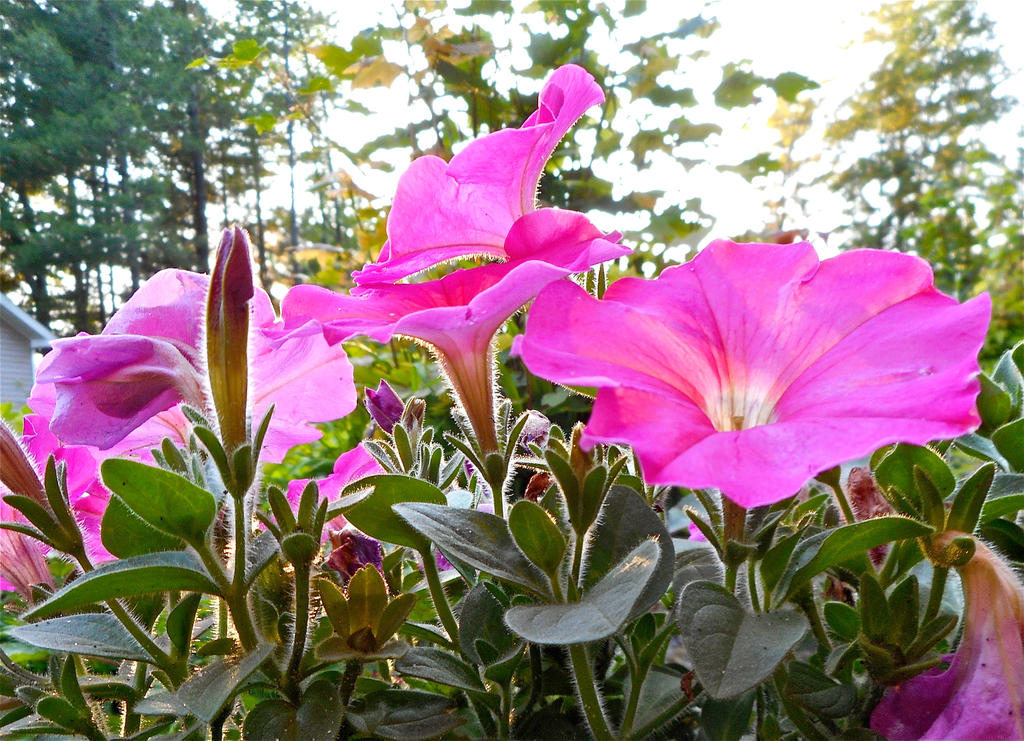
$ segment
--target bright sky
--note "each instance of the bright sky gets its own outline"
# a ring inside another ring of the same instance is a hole
[[[712,92],[719,83],[723,64],[749,59],[756,73],[769,77],[785,71],[799,72],[823,85],[814,95],[820,101],[816,129],[804,142],[810,151],[819,147],[820,132],[833,118],[840,105],[879,64],[887,51],[881,45],[859,43],[872,24],[865,14],[878,7],[878,0],[846,0],[839,2],[792,0],[770,3],[757,0],[720,0],[706,4],[689,0],[650,0],[647,13],[626,20],[607,38],[603,61],[614,69],[617,62],[627,67],[634,62],[621,58],[619,37],[633,38],[632,28],[649,34],[664,30],[666,21],[681,17],[680,2],[690,15],[716,16],[721,24],[707,45],[711,53],[697,68],[697,77],[680,82],[693,87],[699,100],[713,102]],[[770,216],[764,200],[777,197],[779,184],[759,179],[753,185],[736,174],[718,171],[714,165],[738,163],[772,147],[778,134],[766,124],[776,105],[770,92],[760,104],[727,112],[712,105],[686,112],[694,122],[717,122],[725,131],[694,150],[695,156],[711,160],[680,177],[680,168],[654,165],[639,178],[627,164],[628,152],[611,162],[609,171],[598,173],[616,183],[619,189],[666,190],[656,209],[698,197],[716,223],[709,232],[699,237],[701,246],[716,237],[762,229]],[[1024,28],[1024,3],[1004,0],[979,0],[979,8],[994,19],[1005,62],[1015,74],[999,91],[1024,101],[1024,46],[1018,43]],[[342,10],[331,0],[309,0],[335,21],[338,43],[345,44],[355,32],[375,24],[379,14],[392,17],[391,3],[345,2]],[[378,113],[380,125],[390,131],[396,119],[416,115],[417,102],[399,80],[389,89],[359,91],[353,96]],[[812,192],[805,223],[791,223],[785,227],[827,233],[844,224],[842,201],[822,187]],[[1014,157],[1024,123],[1024,106],[1020,106],[985,136],[990,146],[1005,157]],[[514,23],[496,31],[496,45],[503,46],[502,30],[509,34],[513,49],[500,60],[500,68],[525,67],[527,34]],[[392,173],[367,171],[356,182],[388,203],[402,166]],[[375,136],[377,127],[361,118],[356,131],[340,118],[332,128],[354,146]],[[270,197],[281,204],[287,200],[284,168]],[[584,142],[596,135],[594,122],[585,118],[578,126]],[[595,216],[599,226],[609,231],[631,226]],[[207,0],[216,13],[231,0]],[[821,252],[833,253],[837,246],[816,241]],[[405,53],[399,44],[384,50],[387,55]],[[453,14],[450,21],[454,26],[466,22]],[[512,4],[519,9],[528,3],[518,0]]]

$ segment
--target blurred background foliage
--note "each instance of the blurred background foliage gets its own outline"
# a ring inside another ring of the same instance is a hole
[[[299,281],[346,289],[350,271],[375,258],[383,242],[390,192],[370,192],[373,173],[398,175],[413,157],[430,153],[447,158],[471,137],[522,122],[536,107],[536,92],[553,67],[572,62],[588,68],[604,89],[608,100],[566,138],[550,162],[538,196],[543,203],[587,212],[601,227],[622,231],[635,254],[610,268],[610,275],[652,274],[692,253],[715,226],[698,195],[648,189],[648,173],[668,167],[683,173],[706,163],[705,145],[731,133],[696,112],[708,105],[734,110],[774,96],[777,145],[743,162],[720,165],[763,187],[771,216],[760,230],[714,237],[786,242],[808,237],[807,188],[826,186],[849,203],[848,222],[831,243],[912,251],[934,263],[938,287],[962,299],[988,289],[996,307],[986,358],[993,358],[1024,334],[1024,146],[1012,162],[987,149],[981,130],[1017,105],[994,90],[1008,74],[993,38],[992,25],[972,2],[890,3],[877,12],[872,36],[890,44],[888,56],[838,112],[817,107],[816,81],[795,72],[763,77],[754,63],[738,58],[723,67],[711,100],[703,100],[684,82],[704,66],[718,26],[712,6],[696,16],[671,3],[540,0],[522,8],[488,1],[382,3],[377,24],[351,33],[300,0],[236,0],[230,5],[189,0],[0,0],[0,122],[1,288],[59,334],[97,330],[146,277],[165,266],[207,270],[211,235],[232,220],[252,233],[261,281],[275,295]],[[404,395],[426,396],[438,421],[448,410],[429,357],[412,344],[352,346],[358,381],[369,386],[386,375]],[[586,400],[530,377],[512,360],[500,381],[517,406],[541,407],[567,423],[586,407]],[[357,415],[330,429],[326,442],[336,453],[361,438],[369,417]],[[798,143],[822,117],[830,126],[814,157],[801,159]],[[632,18],[657,11],[659,32],[630,34]],[[528,67],[512,50],[512,26],[528,34]],[[301,449],[293,460],[318,459],[327,473],[333,457]],[[374,100],[399,107],[404,115],[382,115]],[[825,176],[807,165],[829,163]]]

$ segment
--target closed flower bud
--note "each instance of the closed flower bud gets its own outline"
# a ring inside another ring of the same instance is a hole
[[[207,316],[207,355],[211,390],[226,450],[230,452],[245,443],[247,413],[248,371],[249,303],[255,292],[253,280],[249,238],[239,226],[225,230],[219,248],[210,282]]]
[[[390,434],[396,424],[402,420],[404,405],[402,401],[388,383],[382,379],[376,391],[366,387],[364,403],[374,422],[385,432]]]

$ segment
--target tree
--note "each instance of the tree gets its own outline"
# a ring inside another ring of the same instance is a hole
[[[976,292],[983,272],[998,246],[988,244],[991,231],[1007,221],[1013,199],[992,200],[988,197],[1010,181],[1011,172],[985,144],[982,129],[1012,108],[1013,100],[995,95],[997,86],[1007,73],[993,39],[992,22],[978,12],[974,2],[904,2],[884,5],[875,15],[880,25],[867,39],[889,43],[892,49],[866,83],[847,103],[839,119],[828,128],[827,138],[837,149],[839,164],[829,183],[846,197],[851,206],[850,229],[858,246],[881,247],[915,253],[934,264],[938,286],[962,299]]]

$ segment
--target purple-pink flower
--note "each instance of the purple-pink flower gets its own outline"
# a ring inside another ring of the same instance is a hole
[[[871,728],[894,741],[938,740],[971,741],[978,739],[1024,739],[1024,588],[1012,570],[988,548],[976,541],[975,555],[960,571],[964,589],[965,614],[961,641],[947,669],[934,669],[889,690],[872,713]],[[947,532],[937,538],[936,546],[940,547],[964,533]]]
[[[440,279],[421,283],[375,285],[363,289],[359,296],[342,295],[318,286],[304,285],[291,289],[281,305],[286,331],[313,320],[324,326],[324,335],[333,343],[358,335],[366,335],[383,343],[396,334],[428,342],[435,350],[482,445],[491,450],[495,448],[493,421],[491,340],[503,323],[547,284],[592,265],[628,253],[629,249],[605,238],[582,214],[567,211],[543,210],[525,215],[511,227],[505,242],[508,261],[456,271]]]
[[[885,251],[857,250],[820,262],[810,244],[760,245],[715,241],[688,263],[667,270],[656,280],[624,279],[612,284],[600,302],[567,280],[546,287],[531,308],[525,335],[517,339],[516,349],[532,372],[562,384],[599,388],[583,442],[628,443],[636,450],[648,483],[717,488],[742,507],[767,504],[793,495],[810,476],[896,441],[919,444],[972,431],[979,423],[974,401],[979,389],[977,356],[988,324],[991,302],[986,294],[962,304],[934,289],[930,266],[916,257]]]
[[[392,282],[446,260],[469,255],[487,255],[498,258],[507,258],[506,237],[516,219],[535,210],[537,186],[545,164],[560,140],[587,109],[605,100],[600,87],[588,72],[575,65],[564,65],[553,72],[540,93],[538,108],[521,127],[500,130],[474,140],[448,162],[433,155],[417,158],[401,178],[387,224],[388,238],[377,261],[354,274],[357,284]]]
[[[164,270],[152,277],[114,316],[99,336],[82,335],[54,342],[54,350],[42,361],[30,402],[33,410],[49,420],[49,427],[62,443],[91,445],[112,455],[141,454],[167,436],[179,445],[187,442],[190,426],[177,406],[183,402],[202,409],[208,408],[202,359],[203,321],[209,277],[181,270]],[[263,449],[264,460],[279,462],[290,447],[317,439],[320,433],[309,423],[338,419],[354,409],[356,399],[351,366],[340,346],[329,345],[318,325],[295,325],[292,331],[283,331],[265,292],[257,290],[252,302],[252,328],[249,354],[251,415],[257,424],[273,403],[275,410]]]

